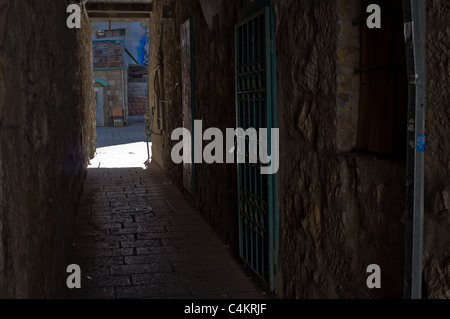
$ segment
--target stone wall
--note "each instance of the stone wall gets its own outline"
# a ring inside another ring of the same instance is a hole
[[[128,82],[128,102],[129,116],[143,116],[148,113],[148,82]]]
[[[69,30],[66,26],[66,2],[45,0],[38,2],[1,0],[0,5],[0,210],[0,298],[59,298],[65,286],[67,261],[66,256],[73,226],[79,197],[85,177],[87,161],[95,150],[95,134],[93,109],[92,68],[91,58],[90,27],[84,16],[82,30]]]
[[[96,33],[92,35],[92,40],[107,40],[112,39],[116,40],[119,39],[123,41],[125,47],[139,63],[146,62],[146,57],[142,54],[141,49],[143,49],[141,41],[144,42],[146,36],[147,30],[142,27],[142,22],[126,22],[111,20],[111,30],[117,30],[124,29],[125,33],[123,36],[119,36],[111,37],[107,34],[103,37],[98,37]],[[110,27],[109,21],[107,22],[98,22],[102,19],[93,19],[92,27],[94,32],[101,30],[108,32]],[[135,64],[134,60],[129,56],[125,54],[125,58],[128,64]]]
[[[161,27],[161,20],[163,25],[163,42],[164,69],[164,99],[172,102],[163,105],[165,129],[163,136],[152,135],[153,158],[182,189],[183,185],[182,166],[172,164],[171,151],[176,142],[171,141],[171,134],[174,129],[183,126],[180,90],[175,88],[181,81],[180,26],[191,16],[194,24],[195,68],[195,88],[196,92],[195,119],[202,119],[204,129],[214,127],[222,129],[236,127],[234,87],[234,26],[238,19],[238,10],[243,7],[243,1],[223,2],[221,13],[215,17],[214,30],[209,29],[198,1],[194,0],[175,2],[175,15],[173,20],[162,20],[162,10],[162,5],[173,4],[173,1],[158,0],[154,2],[154,11],[151,17],[151,37],[150,54],[150,100],[153,107],[154,95],[153,79],[155,74]],[[204,165],[196,164],[195,169],[195,195],[190,197],[206,219],[230,246],[237,250],[238,241],[237,214],[237,170],[235,165]],[[158,133],[156,120],[152,127]]]
[[[339,49],[338,17],[339,9],[333,1],[279,1],[276,3],[278,88],[281,135],[281,228],[280,267],[278,292],[281,298],[402,298],[403,276],[405,192],[405,168],[403,164],[351,153],[338,155],[340,133],[352,132],[353,128],[345,126],[340,115],[339,95],[341,87],[336,87],[336,79],[343,67],[337,63],[336,53]],[[429,1],[428,53],[428,95],[427,130],[431,142],[427,151],[426,176],[426,191],[424,289],[424,298],[448,298],[449,286],[449,235],[443,235],[449,227],[448,208],[449,141],[444,132],[449,125],[448,94],[442,83],[448,83],[448,67],[442,61],[448,61],[450,54],[448,43],[448,6],[438,1]],[[383,273],[382,289],[369,291],[366,286],[366,267],[373,263],[380,265]],[[349,116],[347,126],[353,122]]]
[[[278,96],[277,109],[281,136],[279,181],[280,207],[280,241],[276,292],[280,298],[401,298],[403,294],[405,186],[405,163],[349,152],[348,136],[355,135],[355,115],[341,111],[343,97],[358,98],[355,80],[347,87],[337,84],[342,78],[342,70],[350,65],[342,65],[343,57],[355,54],[351,45],[340,47],[342,42],[340,17],[349,1],[274,0]],[[194,19],[195,41],[196,119],[202,119],[205,127],[235,127],[234,76],[234,26],[238,19],[238,10],[244,6],[244,1],[223,2],[219,15],[212,19],[212,29],[208,27],[198,1],[184,1],[182,6],[176,1],[174,20],[163,20],[164,86],[167,98],[173,102],[164,106],[165,129],[162,136],[153,135],[153,158],[182,189],[182,167],[172,164],[170,153],[175,143],[170,140],[171,131],[181,125],[179,96],[169,96],[180,79],[179,27],[191,15]],[[449,171],[449,141],[445,134],[449,121],[448,93],[444,86],[448,83],[449,35],[449,6],[438,0],[429,0],[429,33],[428,40],[429,106],[427,122],[430,142],[427,154],[425,237],[424,297],[446,298],[449,292]],[[195,165],[196,188],[192,200],[215,229],[233,248],[237,248],[237,207],[236,168],[232,165]],[[161,0],[154,1],[155,9],[152,15],[151,40],[150,57],[150,78],[153,77],[158,50],[162,5],[174,2]],[[367,266],[378,263],[382,270],[382,289],[367,289]],[[155,97],[151,85],[150,102]]]
[[[276,19],[278,89],[278,106],[281,141],[280,150],[280,238],[278,292],[281,298],[359,298],[400,297],[402,292],[403,264],[401,258],[391,258],[403,254],[404,229],[401,220],[404,209],[404,169],[401,165],[357,154],[338,155],[336,143],[337,81],[337,7],[334,1],[277,1],[275,5]],[[369,290],[366,285],[366,268],[371,264],[379,264],[383,270],[383,286],[381,290]]]
[[[450,75],[450,3],[437,0],[427,0],[428,17],[427,34],[427,99],[426,128],[429,142],[425,159],[425,204],[424,267],[425,293],[430,298],[450,298],[450,237],[449,233],[450,225],[450,141],[449,137],[450,117],[450,93],[449,89]]]
[[[354,72],[355,66],[360,66],[360,44],[361,40],[360,27],[352,24],[354,19],[361,14],[361,4],[359,0],[353,1],[341,0],[337,0],[338,19],[337,60],[337,86],[336,90],[337,98],[337,112],[336,125],[337,129],[336,144],[338,152],[350,152],[357,144],[360,96],[360,75]]]

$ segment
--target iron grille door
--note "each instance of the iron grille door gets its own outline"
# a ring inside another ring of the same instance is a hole
[[[246,130],[253,127],[259,132],[260,128],[268,128],[268,145],[270,150],[271,144],[271,128],[275,127],[276,120],[275,113],[275,86],[274,75],[275,63],[273,45],[273,17],[271,8],[267,7],[242,21],[235,27],[236,87],[237,127]],[[261,163],[255,164],[250,164],[249,157],[249,148],[250,138],[245,138],[246,152],[245,151],[246,163],[238,163],[239,218],[239,229],[240,255],[246,265],[252,269],[273,291],[275,287],[278,226],[276,208],[276,175],[261,175]]]

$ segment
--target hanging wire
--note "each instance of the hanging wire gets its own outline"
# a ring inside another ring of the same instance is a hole
[[[162,131],[158,133],[153,131],[153,120],[155,117],[155,106],[160,103],[169,104],[173,102],[173,100],[166,100],[161,97],[160,89],[162,85],[160,75],[161,67],[163,63],[163,51],[162,47],[163,43],[163,35],[164,25],[162,20],[161,22],[160,37],[160,41],[158,49],[157,58],[157,63],[155,72],[153,80],[154,94],[154,104],[150,116],[149,122],[151,123],[148,129],[150,133],[159,136],[163,136],[164,132]],[[173,91],[173,97],[179,85],[178,82]]]

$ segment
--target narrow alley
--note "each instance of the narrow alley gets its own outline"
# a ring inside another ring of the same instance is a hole
[[[195,209],[191,207],[183,195],[164,174],[156,163],[149,163],[146,168],[142,167],[147,158],[144,121],[134,121],[126,128],[98,128],[99,150],[89,169],[77,221],[70,262],[80,266],[82,274],[81,289],[70,290],[68,298],[85,299],[227,299],[267,299],[267,294],[257,282],[243,269],[243,265]],[[103,159],[109,159],[117,168],[104,168]]]

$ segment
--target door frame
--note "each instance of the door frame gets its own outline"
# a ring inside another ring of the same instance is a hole
[[[240,20],[235,27],[235,47],[236,97],[236,119],[237,127],[240,127],[239,112],[240,103],[238,92],[238,66],[240,65],[238,52],[239,46],[238,28],[259,16],[264,15],[265,23],[265,45],[266,59],[265,63],[266,81],[265,80],[266,90],[267,124],[269,129],[278,127],[278,119],[276,107],[277,101],[275,33],[275,19],[272,1],[268,0],[262,0],[254,2],[240,12]],[[268,256],[269,274],[268,278],[262,277],[243,256],[243,248],[244,244],[243,239],[240,207],[238,211],[239,225],[239,248],[240,256],[246,266],[253,270],[268,287],[273,292],[277,284],[279,236],[279,202],[278,185],[279,181],[276,174],[273,175],[268,175],[268,205],[269,239]],[[240,206],[242,185],[241,184],[241,164],[238,164],[238,208]],[[268,149],[271,149],[271,139],[269,134],[268,144]]]

